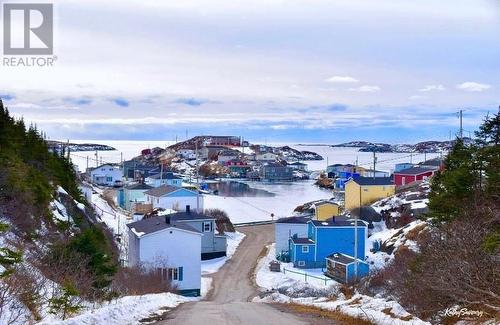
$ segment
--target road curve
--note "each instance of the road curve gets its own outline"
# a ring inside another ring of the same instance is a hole
[[[213,288],[206,299],[202,301],[182,304],[168,315],[167,319],[156,324],[181,324],[185,325],[194,324],[253,324],[284,324],[291,325],[310,323],[299,316],[279,311],[268,304],[251,302],[252,298],[259,294],[253,283],[252,279],[254,267],[259,255],[265,246],[273,241],[274,226],[272,224],[264,225],[241,227],[237,230],[246,234],[246,236],[231,259],[213,276]]]

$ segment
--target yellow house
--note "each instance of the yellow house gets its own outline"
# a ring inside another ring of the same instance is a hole
[[[340,214],[340,207],[337,203],[327,201],[323,201],[323,202],[318,203],[314,206],[316,206],[316,210],[315,214],[316,220],[320,221],[324,221]]]
[[[365,205],[375,201],[395,194],[395,185],[390,177],[361,177],[349,180],[345,186],[345,208],[349,210],[360,207],[360,205]]]

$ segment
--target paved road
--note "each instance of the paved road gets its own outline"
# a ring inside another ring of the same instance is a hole
[[[257,258],[265,246],[273,241],[273,225],[260,225],[237,228],[246,235],[235,254],[213,277],[213,289],[205,301],[182,304],[171,313],[166,320],[158,324],[181,324],[185,325],[194,324],[232,324],[285,324],[290,325],[310,323],[299,316],[279,311],[268,304],[250,302],[258,293],[252,281],[253,272]]]

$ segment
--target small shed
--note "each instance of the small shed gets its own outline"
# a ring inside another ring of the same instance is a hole
[[[280,263],[277,261],[274,260],[269,263],[269,268],[271,272],[278,272],[282,271],[280,269]]]
[[[356,274],[355,268],[356,260],[354,257],[344,254],[339,253],[335,253],[330,255],[326,258],[326,270],[325,275],[343,283],[351,283],[369,274],[369,265],[365,262],[359,259],[357,261],[357,277]]]

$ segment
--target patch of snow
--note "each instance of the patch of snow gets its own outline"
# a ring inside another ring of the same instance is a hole
[[[227,256],[208,260],[201,261],[202,274],[206,275],[214,273],[218,271],[234,254],[237,248],[246,235],[237,231],[235,232],[226,232],[227,240]]]
[[[202,277],[201,280],[201,288],[200,292],[202,297],[205,297],[211,289],[212,287],[212,280],[214,280],[210,277]]]
[[[94,309],[89,308],[79,315],[63,321],[52,318],[48,318],[38,324],[63,324],[67,325],[96,324],[114,324],[118,325],[125,324],[139,324],[139,320],[157,312],[161,307],[173,308],[182,303],[190,301],[196,301],[198,298],[189,298],[169,293],[162,293],[160,294],[151,294],[139,296],[126,296],[102,305]]]
[[[58,186],[57,189],[58,192],[62,194],[69,195],[67,191],[63,188],[60,186]]]
[[[140,232],[136,231],[136,229],[132,227],[132,228],[129,229],[139,238],[145,234],[144,232]]]

